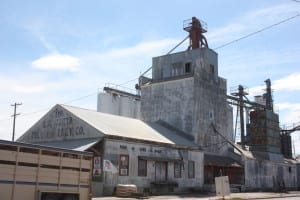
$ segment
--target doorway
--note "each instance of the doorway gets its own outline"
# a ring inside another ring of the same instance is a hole
[[[155,180],[156,184],[158,182],[163,182],[167,181],[167,170],[168,162],[156,161],[155,164]]]

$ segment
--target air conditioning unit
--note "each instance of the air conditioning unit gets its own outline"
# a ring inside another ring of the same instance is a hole
[[[128,169],[120,169],[120,175],[127,175],[128,173]]]

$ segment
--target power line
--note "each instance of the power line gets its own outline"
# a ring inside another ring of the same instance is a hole
[[[300,16],[300,13],[297,14],[293,16],[278,22],[263,28],[254,32],[248,34],[244,36],[226,43],[215,48],[213,49],[215,50],[228,46],[236,42],[238,42],[242,40],[257,34],[272,28],[276,26],[284,23],[296,18]],[[74,99],[67,102],[65,102],[65,104],[80,100],[91,96],[96,94],[99,92],[90,94]],[[45,110],[50,108],[48,107],[49,108],[41,109],[41,110],[23,114],[22,116],[26,116],[40,112],[44,111]],[[133,81],[138,80],[139,76],[136,78],[132,79],[120,84],[117,85],[120,86],[121,86]],[[8,119],[1,119],[0,122],[10,120]],[[300,4],[300,1],[296,0],[294,0],[292,1],[299,2]],[[148,72],[151,68],[146,71]]]
[[[82,96],[78,98],[73,99],[62,104],[65,104],[72,103],[72,102],[80,100],[88,97],[93,96],[96,94],[98,94],[98,92],[94,92],[87,95],[83,96]]]
[[[96,94],[98,94],[98,92],[96,92],[83,96],[67,101],[61,104],[66,104],[71,103],[75,101],[76,101],[92,96]],[[43,108],[39,110],[32,112],[22,114],[20,117],[24,117],[30,115],[31,115],[45,111],[46,110],[48,110],[52,107],[46,107],[44,108]],[[0,122],[5,121],[7,121],[11,118],[6,118],[8,119],[1,119]]]
[[[117,86],[122,86],[127,84],[131,82],[139,79],[139,77],[137,78],[132,79],[120,84],[115,85]]]
[[[248,34],[244,36],[237,39],[233,40],[229,42],[219,46],[215,48],[214,49],[214,50],[219,49],[232,44],[239,41],[247,38],[262,32],[272,28],[283,23],[287,22],[300,16],[300,13],[297,14],[291,17],[285,19],[276,23],[263,28],[254,32]]]
[[[239,38],[226,43],[215,48],[213,49],[216,50],[232,44],[239,41],[247,38],[262,32],[272,28],[281,24],[289,21],[300,16],[300,13],[297,14],[293,16],[280,21],[271,25],[265,27],[261,29],[254,32],[248,34]],[[139,78],[134,78],[136,79],[133,79],[118,85],[119,86],[121,86],[138,79]],[[148,68],[146,72],[143,73],[143,75],[148,72],[153,68],[151,67],[149,68]],[[180,43],[178,44],[182,44],[182,42],[186,40],[189,37],[187,37]],[[300,3],[300,0],[293,0]],[[173,51],[174,48],[170,51],[169,52]],[[175,46],[178,47],[178,46],[179,45]]]

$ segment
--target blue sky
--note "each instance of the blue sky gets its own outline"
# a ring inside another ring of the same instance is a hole
[[[182,29],[182,21],[195,16],[209,24],[207,36],[209,45],[212,49],[231,41],[293,16],[300,14],[300,3],[292,0],[280,0],[264,1],[260,0],[244,1],[230,0],[218,1],[214,0],[208,1],[189,0],[183,1],[173,0],[157,1],[120,0],[100,1],[66,1],[62,0],[52,1],[12,1],[0,1],[0,139],[11,139],[12,125],[11,115],[13,111],[12,103],[21,101],[23,105],[17,108],[21,114],[17,119],[16,136],[20,136],[24,132],[53,106],[58,103],[64,103],[87,108],[96,109],[97,99],[97,93],[107,83],[121,84],[136,78],[150,66],[152,57],[161,55],[167,52],[188,35]],[[219,56],[219,75],[227,79],[228,89],[241,84],[250,88],[251,95],[261,94],[266,78],[272,79],[274,92],[275,108],[280,115],[281,124],[290,124],[300,121],[300,33],[300,16],[260,33],[222,48],[216,50]],[[296,150],[300,153],[300,135],[294,134]],[[132,88],[136,82],[132,81],[123,86]],[[186,49],[186,43],[177,51]]]

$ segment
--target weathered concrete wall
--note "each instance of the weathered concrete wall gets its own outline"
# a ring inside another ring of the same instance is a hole
[[[193,104],[193,92],[194,94],[193,86],[194,78],[186,78],[184,79],[164,82],[151,84],[150,86],[143,87],[142,92],[142,106],[143,120],[148,121],[154,122],[160,120],[160,119],[181,130],[188,134],[192,135],[193,123],[192,125],[194,111]]]
[[[114,95],[110,93],[99,93],[98,96],[97,107],[97,111],[100,112],[123,116],[127,117],[140,119],[141,117],[140,108],[141,110],[141,102],[133,98],[122,96]]]
[[[288,189],[297,189],[297,168],[295,164],[289,163],[281,163],[264,160],[245,159],[245,190],[267,190],[278,191],[284,187]]]
[[[222,153],[226,151],[228,144],[224,143],[224,139],[214,132],[211,124],[213,123],[218,131],[229,140],[233,142],[232,119],[232,109],[228,105],[226,99],[226,80],[221,78],[216,78],[213,73],[209,71],[210,60],[216,60],[211,52],[207,55],[201,55],[205,58],[211,58],[206,60],[201,60],[201,67],[195,69],[194,80],[194,92],[195,90],[194,99],[194,110],[195,116],[193,119],[193,133],[197,136],[194,141],[204,147],[207,151],[217,153],[219,151]]]
[[[153,121],[162,120],[194,137],[194,141],[205,149],[205,151],[217,153],[225,153],[227,149],[231,147],[226,143],[222,137],[213,131],[211,124],[213,123],[220,133],[232,142],[233,138],[232,108],[227,104],[226,97],[226,92],[227,88],[225,79],[218,77],[218,63],[217,54],[212,50],[204,48],[153,58],[153,83],[142,86],[142,99],[141,108],[143,121]],[[184,75],[185,63],[190,63],[191,71],[188,76]]]
[[[200,66],[200,62],[206,62],[206,60],[208,60],[210,65],[214,65],[214,77],[218,77],[218,68],[217,57],[216,59],[217,54],[211,50],[209,49],[195,49],[195,50],[180,52],[172,54],[155,57],[152,60],[152,79],[155,80],[159,80],[168,78],[173,77],[180,76],[188,74],[193,74],[195,70],[196,67]],[[191,68],[190,67],[190,72],[187,72],[185,67],[187,63],[189,63]],[[210,56],[215,56],[213,57],[203,57],[207,55]],[[203,54],[202,56],[201,58],[199,54]],[[211,51],[212,53],[213,54],[209,55]]]
[[[300,187],[300,163],[298,163],[297,165],[296,163],[297,171],[297,188],[299,191]]]
[[[138,156],[148,156],[160,158],[181,159],[180,153],[181,154],[184,162],[184,167],[181,172],[182,178],[174,178],[174,161],[168,161],[167,181],[173,181],[178,183],[178,187],[174,191],[180,191],[185,190],[192,187],[202,187],[204,179],[203,178],[203,152],[197,151],[179,150],[174,148],[138,143],[134,143],[123,141],[110,140],[106,140],[105,144],[103,160],[110,160],[116,169],[115,172],[104,172],[104,177],[103,181],[104,185],[104,195],[108,195],[112,193],[117,184],[136,184],[140,192],[143,192],[143,188],[150,188],[151,182],[155,182],[155,161],[149,160],[147,162],[147,176],[144,177],[138,176]],[[129,176],[119,176],[119,172],[118,170],[120,155],[129,155]],[[188,161],[195,161],[195,178],[188,178],[188,174],[187,165]]]
[[[71,113],[64,109],[59,105],[57,105],[53,108],[33,126],[21,136],[18,140],[20,142],[35,143],[40,142],[55,141],[68,140],[89,138],[102,137],[103,134],[88,124]]]

